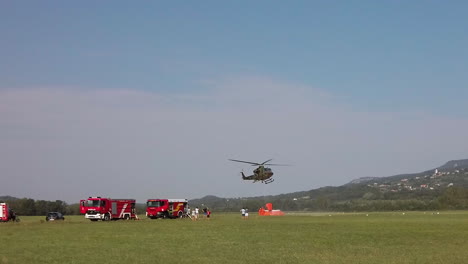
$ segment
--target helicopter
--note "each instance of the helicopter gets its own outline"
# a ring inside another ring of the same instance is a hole
[[[250,164],[253,166],[260,166],[254,170],[253,171],[253,175],[247,176],[242,172],[241,171],[242,179],[245,180],[253,180],[253,183],[260,181],[263,183],[267,184],[273,182],[274,180],[275,179],[271,178],[274,174],[270,168],[265,167],[265,165],[282,166],[290,166],[286,164],[274,164],[268,163],[273,159],[270,159],[262,163],[260,163],[245,161],[232,159],[228,159],[231,161],[245,163]]]

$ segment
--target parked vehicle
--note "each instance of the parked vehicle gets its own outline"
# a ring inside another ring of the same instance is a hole
[[[146,216],[151,219],[164,218],[179,218],[183,217],[186,212],[187,208],[188,200],[186,199],[148,199],[147,202]]]
[[[19,222],[19,218],[17,218],[16,213],[10,208],[9,207],[7,203],[0,203],[0,222],[14,221]]]
[[[59,212],[48,212],[45,219],[47,220],[45,221],[65,220],[65,218],[63,214]]]
[[[100,220],[105,221],[121,219],[138,219],[135,208],[136,199],[116,199],[96,197],[90,197],[86,200],[80,200],[80,212],[84,214],[86,219],[90,219],[92,221],[96,221]]]

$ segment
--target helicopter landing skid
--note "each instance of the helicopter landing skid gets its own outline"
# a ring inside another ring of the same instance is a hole
[[[263,183],[268,184],[274,182],[274,179],[268,179],[264,181],[263,182]]]

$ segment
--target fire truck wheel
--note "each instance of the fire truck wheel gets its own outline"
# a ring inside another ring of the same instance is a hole
[[[130,216],[128,215],[129,214],[125,215],[124,219],[126,220],[130,220]]]
[[[103,221],[104,220],[105,221],[109,221],[110,219],[110,218],[109,214],[105,214],[104,217]]]
[[[183,214],[180,210],[178,213],[178,218],[182,218]]]

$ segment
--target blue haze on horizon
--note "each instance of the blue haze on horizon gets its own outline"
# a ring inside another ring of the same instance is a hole
[[[85,1],[73,2],[51,1],[5,1],[0,4],[0,173],[2,180],[0,195],[72,202],[93,195],[135,198],[140,201],[153,197],[196,198],[211,194],[223,197],[257,196],[301,191],[331,185],[341,185],[362,176],[387,176],[435,168],[448,160],[467,158],[468,106],[464,101],[468,96],[468,22],[466,1],[349,1],[196,1],[172,3],[160,1]],[[277,163],[292,163],[291,167],[274,167],[275,182],[268,185],[240,181],[240,169],[249,174],[253,167],[230,162],[229,158],[262,162],[271,158]]]

